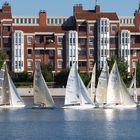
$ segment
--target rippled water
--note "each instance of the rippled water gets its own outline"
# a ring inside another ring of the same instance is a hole
[[[0,110],[0,140],[99,140],[97,139],[106,140],[136,140],[140,139],[140,108],[135,109],[123,110],[114,110],[110,109],[102,110],[104,109],[82,110],[60,109],[59,107],[63,105],[63,99],[55,99],[55,102],[58,108],[51,110],[34,110],[30,108],[32,105],[32,100],[29,98],[25,100],[27,105],[27,109],[19,109],[15,110],[3,109]]]

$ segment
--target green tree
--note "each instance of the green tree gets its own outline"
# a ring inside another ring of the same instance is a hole
[[[2,67],[4,62],[6,58],[6,56],[2,49],[0,49],[0,70],[1,68]]]
[[[68,69],[65,69],[55,75],[55,81],[56,85],[58,85],[62,87],[62,86],[66,87],[68,77],[70,70],[71,69],[66,68]]]
[[[85,73],[80,73],[80,76],[85,85],[86,86],[87,86],[91,78],[89,73],[83,72]]]
[[[140,87],[140,61],[138,61],[136,68],[136,77],[137,87]]]
[[[53,70],[51,65],[49,64],[50,65],[46,65],[42,63],[41,63],[40,67],[41,65],[41,70],[43,75],[46,82],[52,82],[53,81],[53,77],[52,70]]]

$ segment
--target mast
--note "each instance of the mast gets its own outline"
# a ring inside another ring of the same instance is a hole
[[[137,104],[138,101],[136,89],[136,69],[135,67],[134,76],[134,86],[133,91],[134,89],[134,94],[133,97],[134,95],[134,100]]]

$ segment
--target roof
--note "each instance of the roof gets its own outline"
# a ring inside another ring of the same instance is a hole
[[[140,32],[139,30],[137,30],[139,29],[134,26],[120,26],[120,30],[129,30],[131,32]]]
[[[84,10],[84,11],[76,13],[75,14],[75,18],[78,19],[94,20],[95,20],[99,19],[103,17],[107,18],[111,20],[119,20],[119,19],[116,13],[114,12],[104,12],[96,13],[92,10]]]
[[[47,26],[43,27],[39,26],[13,26],[13,30],[21,30],[26,33],[30,33],[41,32],[49,32],[60,33],[64,33],[64,31],[61,26]]]

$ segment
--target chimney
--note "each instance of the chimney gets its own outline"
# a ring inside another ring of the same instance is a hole
[[[100,13],[100,7],[101,6],[97,5],[95,7],[95,13]]]
[[[75,4],[73,8],[73,16],[75,13],[79,13],[83,11],[83,7],[82,4]]]
[[[2,12],[5,13],[11,13],[11,7],[9,3],[7,2],[5,2],[2,7]]]
[[[47,14],[45,10],[40,10],[39,15],[39,25],[42,26],[46,26],[47,24]]]

